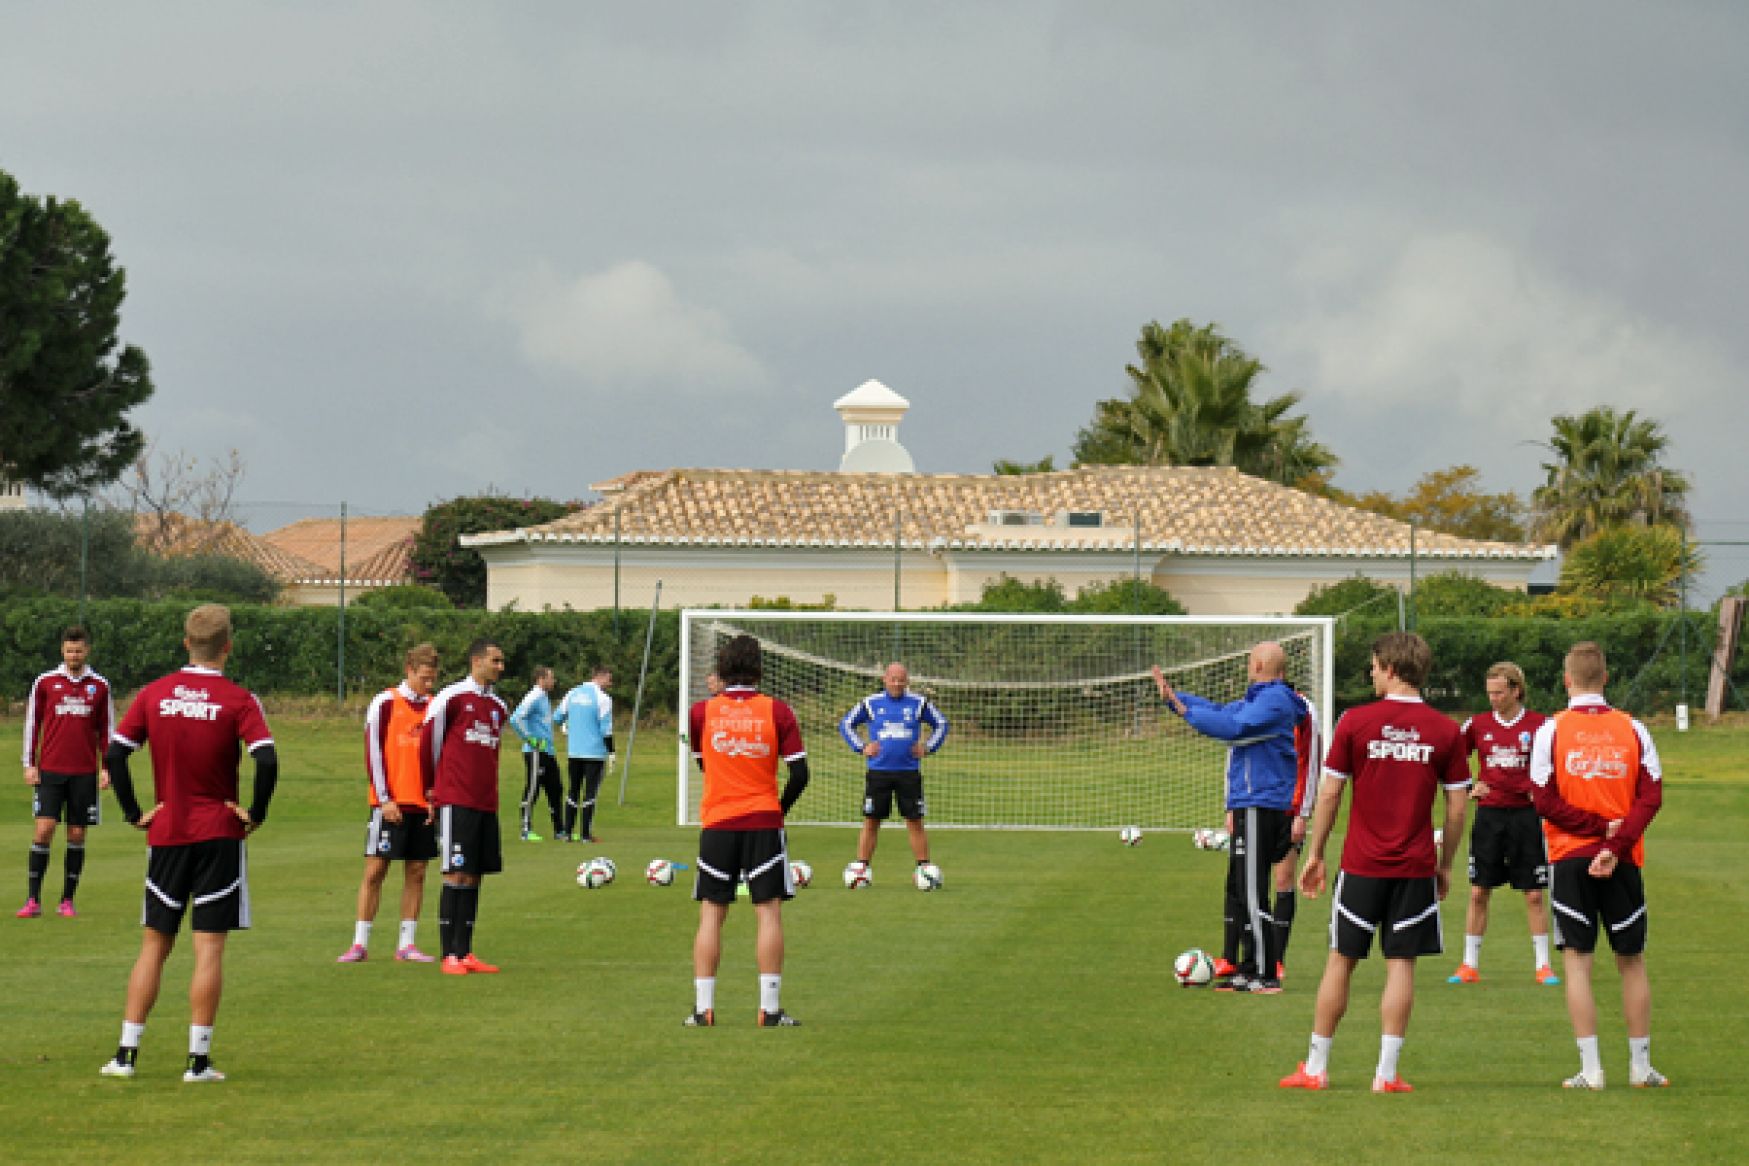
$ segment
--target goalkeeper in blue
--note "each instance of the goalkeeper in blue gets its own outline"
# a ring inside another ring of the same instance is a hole
[[[874,855],[882,822],[890,816],[894,800],[905,823],[912,853],[918,867],[930,862],[924,820],[926,809],[922,786],[921,758],[939,750],[949,731],[948,721],[930,699],[909,692],[909,674],[905,664],[894,662],[885,669],[882,690],[862,700],[843,717],[838,728],[846,745],[867,759],[863,816],[856,861],[866,867]]]
[[[1230,745],[1226,781],[1226,806],[1233,821],[1225,892],[1227,917],[1240,920],[1241,940],[1237,972],[1216,983],[1216,990],[1266,994],[1279,993],[1279,935],[1270,901],[1274,866],[1287,855],[1292,844],[1294,797],[1299,776],[1294,730],[1309,708],[1285,679],[1286,657],[1280,644],[1266,641],[1255,645],[1247,659],[1248,688],[1242,699],[1222,705],[1194,695],[1176,692],[1157,665],[1152,672],[1162,699],[1197,732]]]
[[[521,840],[540,842],[542,837],[532,831],[532,815],[539,796],[543,791],[548,802],[554,838],[563,838],[561,781],[553,741],[553,712],[549,696],[556,682],[552,669],[544,665],[534,668],[530,690],[510,718],[511,725],[522,739],[522,753],[526,771],[525,789],[521,801]]]

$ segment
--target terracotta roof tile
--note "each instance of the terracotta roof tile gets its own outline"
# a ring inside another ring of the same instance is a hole
[[[348,517],[345,528],[346,577],[349,582],[370,583],[411,582],[410,556],[414,538],[423,520],[417,517],[394,516],[390,517]],[[297,581],[336,579],[340,571],[341,527],[339,518],[302,519],[260,537],[270,545],[311,565],[313,570]]]
[[[762,545],[822,542],[891,546],[897,507],[901,537],[908,544],[925,546],[939,539],[959,548],[1130,546],[1138,516],[1144,546],[1190,554],[1305,555],[1407,554],[1411,544],[1408,524],[1224,468],[1178,467],[1088,467],[1051,473],[1022,475],[882,474],[706,469],[633,472],[599,485],[608,501],[543,525],[468,537],[469,546],[530,540],[612,541],[617,510],[623,539],[658,543],[739,542]],[[1417,553],[1433,557],[1547,558],[1547,548],[1524,544],[1478,541],[1422,530],[1415,537]],[[989,526],[990,513],[999,510],[1036,513],[1049,524],[1063,511],[1101,511],[1102,527]]]

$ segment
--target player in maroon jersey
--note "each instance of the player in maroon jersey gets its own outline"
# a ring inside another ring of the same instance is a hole
[[[1453,851],[1462,832],[1470,780],[1460,727],[1422,702],[1419,692],[1432,663],[1428,644],[1414,633],[1396,632],[1380,636],[1372,646],[1371,676],[1378,700],[1345,712],[1332,735],[1299,889],[1313,898],[1325,887],[1325,851],[1346,785],[1355,787],[1333,903],[1332,946],[1318,993],[1309,1055],[1296,1071],[1279,1083],[1285,1088],[1326,1089],[1329,1049],[1348,1004],[1350,982],[1356,965],[1369,954],[1375,934],[1386,963],[1386,981],[1381,997],[1381,1051],[1373,1082],[1374,1093],[1410,1092],[1398,1072],[1398,1060],[1413,1003],[1415,959],[1443,950],[1438,903],[1448,892]],[[1430,815],[1437,789],[1445,792],[1444,848],[1435,845]]]
[[[1544,898],[1550,874],[1541,822],[1533,806],[1528,772],[1532,742],[1545,717],[1524,707],[1525,679],[1522,670],[1510,661],[1490,666],[1484,682],[1491,710],[1466,720],[1462,727],[1467,751],[1478,756],[1478,774],[1470,795],[1478,805],[1471,830],[1468,871],[1471,888],[1466,916],[1464,958],[1447,982],[1466,985],[1480,981],[1480,951],[1487,926],[1492,889],[1508,883],[1524,894],[1533,946],[1533,975],[1539,984],[1558,987],[1560,980],[1551,967],[1549,929]]]
[[[278,774],[276,749],[258,698],[222,674],[233,644],[230,612],[221,605],[205,605],[192,610],[184,626],[189,665],[142,688],[112,737],[104,760],[126,821],[148,832],[149,855],[142,918],[144,928],[140,953],[129,979],[121,1041],[114,1059],[102,1067],[103,1076],[132,1077],[145,1024],[158,996],[163,971],[185,914],[191,914],[195,959],[190,988],[190,1051],[184,1082],[217,1082],[225,1078],[210,1062],[211,1040],[222,989],[222,963],[227,934],[251,926],[245,840],[265,821]],[[150,747],[155,801],[143,814],[129,771],[130,754],[144,746]],[[254,784],[249,809],[240,805],[238,768],[244,748],[254,760]]]
[[[498,815],[500,738],[510,713],[491,687],[503,673],[506,661],[501,647],[491,640],[477,640],[468,648],[470,675],[446,687],[429,704],[421,730],[419,757],[428,802],[438,814],[440,851],[444,878],[440,899],[440,929],[444,953],[441,971],[453,975],[495,973],[500,969],[477,958],[472,949],[482,876],[503,870]]]
[[[20,919],[41,916],[41,887],[47,872],[54,833],[64,811],[67,824],[63,892],[57,913],[66,918],[75,916],[74,897],[82,872],[87,827],[100,824],[99,790],[109,787],[107,775],[100,774],[103,753],[114,719],[110,684],[87,665],[91,638],[83,627],[71,626],[61,636],[62,665],[35,678],[26,706],[23,751],[23,781],[33,788],[34,832],[29,856],[27,901],[17,914]]]

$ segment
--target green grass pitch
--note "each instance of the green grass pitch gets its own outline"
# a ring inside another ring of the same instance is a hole
[[[486,881],[476,945],[504,974],[456,979],[390,960],[397,873],[392,873],[370,963],[335,965],[350,937],[364,823],[358,718],[280,712],[273,716],[285,773],[270,822],[249,846],[256,928],[233,937],[213,1057],[232,1078],[220,1086],[183,1086],[188,952],[173,955],[133,1082],[98,1077],[118,1034],[125,979],[136,950],[144,839],[116,821],[93,832],[77,920],[10,918],[24,891],[30,803],[16,776],[0,826],[0,936],[0,1159],[9,1162],[623,1162],[628,1163],[1229,1162],[1261,1150],[1271,1161],[1503,1160],[1742,1161],[1749,1157],[1749,1011],[1737,996],[1749,883],[1740,855],[1749,806],[1744,729],[1658,733],[1668,769],[1666,808],[1649,836],[1655,1062],[1675,1083],[1663,1092],[1628,1090],[1614,966],[1600,959],[1598,980],[1608,1092],[1581,1096],[1557,1088],[1577,1064],[1560,991],[1534,986],[1521,906],[1509,892],[1497,899],[1479,987],[1445,985],[1455,955],[1423,962],[1402,1071],[1417,1093],[1376,1098],[1366,1090],[1377,1050],[1378,963],[1364,966],[1334,1052],[1330,1094],[1284,1094],[1275,1084],[1304,1054],[1324,936],[1325,903],[1302,904],[1283,995],[1252,1000],[1175,987],[1169,964],[1182,948],[1218,945],[1222,860],[1166,833],[1125,849],[1112,833],[937,832],[932,839],[947,887],[929,896],[911,889],[903,834],[884,832],[871,890],[849,893],[837,880],[854,842],[846,829],[796,829],[791,850],[814,865],[817,882],[785,910],[789,947],[783,1000],[804,1028],[757,1031],[750,910],[731,912],[718,995],[721,1028],[687,1031],[694,908],[685,875],[668,890],[644,885],[641,868],[654,855],[691,861],[693,832],[673,826],[672,741],[641,738],[627,806],[605,799],[599,848],[507,841],[507,871]],[[619,882],[593,893],[573,884],[576,863],[597,851],[618,861]],[[1448,949],[1462,936],[1461,890],[1444,907]],[[521,762],[505,753],[505,802],[514,809]],[[17,757],[20,724],[0,719],[0,752]],[[420,937],[436,948],[434,871]],[[61,876],[59,836],[46,888],[54,896]]]

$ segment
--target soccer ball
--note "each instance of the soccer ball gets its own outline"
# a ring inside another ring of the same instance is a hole
[[[578,885],[588,889],[599,889],[607,886],[612,880],[612,875],[608,868],[602,864],[601,859],[592,859],[578,866],[576,877]]]
[[[812,879],[812,869],[808,863],[798,860],[791,862],[790,867],[793,884],[798,888],[810,886]]]
[[[872,881],[872,872],[868,863],[860,861],[854,861],[845,868],[843,875],[843,882],[847,889],[861,889],[869,887]]]
[[[1214,976],[1214,962],[1206,951],[1193,948],[1182,953],[1176,958],[1174,966],[1174,977],[1182,987],[1197,987],[1207,985]]]
[[[1216,829],[1210,831],[1208,849],[1223,851],[1229,848],[1230,837],[1225,830]]]
[[[651,860],[646,869],[646,880],[651,886],[665,887],[671,885],[674,880],[674,869],[671,861],[660,858]]]
[[[942,874],[939,867],[932,863],[925,863],[914,868],[913,883],[919,891],[928,892],[940,889],[943,884]]]
[[[1192,838],[1193,846],[1198,849],[1207,850],[1212,848],[1211,842],[1215,831],[1209,828],[1197,828],[1193,831]]]
[[[1136,846],[1142,839],[1142,829],[1137,826],[1125,826],[1120,831],[1120,842],[1127,846]]]
[[[617,878],[617,868],[612,859],[605,856],[600,856],[592,860],[600,865],[607,871],[607,880],[610,884]]]

